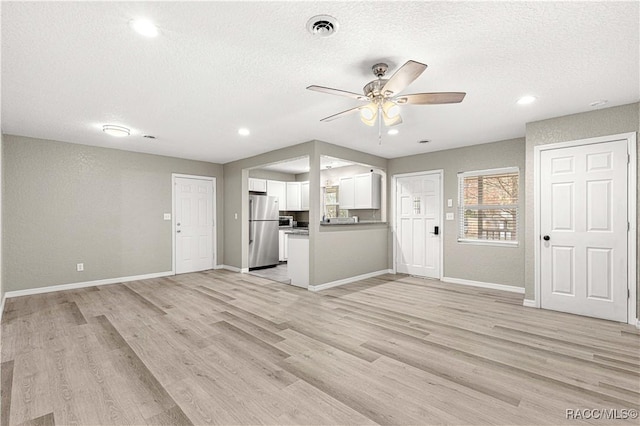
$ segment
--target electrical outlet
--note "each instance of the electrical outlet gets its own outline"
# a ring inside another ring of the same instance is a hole
[[[166,222],[167,221],[171,220],[171,213],[164,213],[163,218]]]
[[[446,213],[446,219],[447,221],[454,220],[454,213]]]
[[[78,263],[77,266],[77,272],[81,272],[84,271],[84,264],[82,263]]]

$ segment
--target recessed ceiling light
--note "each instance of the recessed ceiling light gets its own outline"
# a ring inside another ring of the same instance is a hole
[[[608,100],[597,100],[599,101],[595,101],[589,104],[590,106],[595,108],[603,106],[607,104],[608,102]]]
[[[391,129],[387,132],[389,136],[390,135],[396,135],[400,132],[399,131],[398,129]]]
[[[103,131],[108,134],[112,136],[118,137],[122,137],[129,136],[130,134],[130,129],[127,128],[122,126],[112,125],[103,125]]]
[[[130,25],[132,29],[133,29],[138,33],[146,37],[156,37],[159,33],[157,26],[150,21],[146,19],[135,19],[130,21]]]
[[[238,134],[243,136],[247,136],[251,134],[250,133],[249,129],[245,128],[241,128],[238,130]]]
[[[518,99],[517,103],[521,105],[524,105],[532,103],[536,100],[536,97],[528,95],[526,96],[524,96]]]

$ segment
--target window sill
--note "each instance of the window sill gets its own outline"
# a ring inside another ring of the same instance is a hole
[[[463,244],[483,246],[491,246],[502,247],[515,248],[519,247],[519,241],[502,241],[480,240],[458,239],[457,242]]]

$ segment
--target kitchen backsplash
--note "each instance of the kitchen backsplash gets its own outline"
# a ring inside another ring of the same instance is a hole
[[[309,212],[307,211],[280,211],[280,215],[283,216],[293,216],[294,220],[298,222],[309,222]]]

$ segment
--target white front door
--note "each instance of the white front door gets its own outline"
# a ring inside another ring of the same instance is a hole
[[[178,274],[213,269],[213,210],[214,190],[212,181],[203,179],[175,177],[174,181],[175,219],[175,272]]]
[[[561,311],[623,322],[627,320],[627,140],[541,151],[540,160],[540,210],[541,308]]]
[[[396,178],[396,239],[397,243],[396,256],[396,268],[397,272],[439,279],[440,275],[440,239],[442,234],[441,217],[440,173],[438,172]]]

